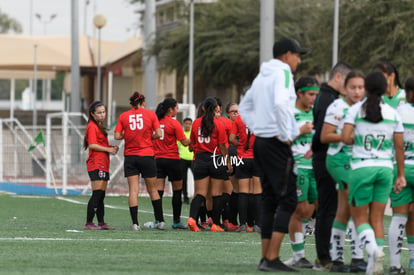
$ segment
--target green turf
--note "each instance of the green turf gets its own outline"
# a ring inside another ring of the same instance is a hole
[[[171,229],[171,198],[164,198],[164,211],[168,229],[164,231],[144,229],[140,232],[132,232],[128,206],[128,199],[124,197],[107,197],[105,201],[107,206],[105,216],[107,223],[117,228],[113,231],[83,231],[88,196],[66,197],[62,200],[54,197],[23,197],[0,194],[0,274],[130,274],[134,273],[149,274],[257,274],[256,269],[261,254],[260,235],[253,233],[232,233],[193,232]],[[153,220],[152,208],[148,198],[139,198],[139,219],[141,226],[147,221]],[[316,256],[313,236],[306,239],[306,255],[309,260],[314,261]],[[281,259],[287,259],[291,253],[291,249],[286,238],[281,253]],[[408,266],[408,251],[403,251],[403,265]],[[318,274],[319,272],[301,269],[300,274]],[[183,204],[183,216],[187,216],[190,208]],[[385,270],[388,271],[388,256],[385,263]],[[390,219],[386,219],[386,228]],[[78,231],[80,232],[67,232],[67,230]]]

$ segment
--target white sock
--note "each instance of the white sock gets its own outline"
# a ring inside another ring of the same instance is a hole
[[[303,232],[295,232],[295,240],[293,241],[291,241],[291,245],[293,252],[293,257],[295,261],[295,262],[305,257],[304,242]]]
[[[333,261],[337,261],[344,262],[344,248],[346,232],[346,225],[339,222],[335,220],[333,224],[331,236],[331,243],[332,247],[331,252],[331,256]]]
[[[364,247],[369,257],[373,257],[375,254],[378,249],[379,251],[378,245],[377,245],[374,232],[372,228],[369,224],[362,224],[357,228],[358,236],[360,240],[362,247]]]
[[[407,221],[407,216],[403,215],[393,215],[391,221],[389,228],[389,233],[388,237],[390,256],[390,266],[394,266],[400,269],[401,265],[401,249],[403,245],[403,241],[405,225]]]
[[[348,226],[350,230],[351,236],[351,245],[352,259],[363,259],[364,255],[363,254],[363,249],[361,249],[360,241],[357,234],[357,229],[356,231],[355,225],[352,219],[350,219],[348,223]]]

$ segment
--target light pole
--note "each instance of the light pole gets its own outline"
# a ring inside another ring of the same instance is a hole
[[[57,16],[57,14],[51,14],[49,18],[50,19],[42,20],[42,15],[38,13],[35,14],[35,15],[43,25],[44,31],[44,35],[46,35],[47,31],[47,24],[48,24],[54,20]]]
[[[102,100],[101,83],[101,35],[101,28],[103,28],[104,27],[106,23],[106,19],[103,15],[99,14],[94,17],[93,22],[95,26],[98,30],[98,56],[97,77],[97,88],[98,100]]]

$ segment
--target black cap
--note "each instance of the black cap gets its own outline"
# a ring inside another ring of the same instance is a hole
[[[289,38],[283,38],[275,43],[273,47],[273,57],[275,58],[280,56],[290,51],[294,53],[298,53],[302,55],[307,53],[311,50],[307,48],[302,48],[296,40]]]

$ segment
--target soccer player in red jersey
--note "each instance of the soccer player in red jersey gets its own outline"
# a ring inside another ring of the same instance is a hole
[[[205,201],[209,187],[211,183],[211,192],[213,200],[213,211],[212,216],[214,224],[211,227],[211,231],[216,232],[224,231],[219,225],[220,223],[221,197],[224,180],[226,176],[226,165],[227,167],[227,172],[232,172],[232,167],[230,161],[228,160],[226,144],[227,138],[223,124],[218,121],[215,117],[218,107],[216,100],[210,97],[205,100],[203,105],[204,111],[204,115],[194,121],[190,137],[191,140],[194,144],[193,149],[195,153],[194,167],[195,191],[195,195],[191,203],[190,210],[190,217],[187,222],[187,224],[191,231],[199,231],[196,221],[201,206]]]
[[[168,180],[172,182],[173,192],[172,202],[173,214],[173,220],[172,229],[186,229],[187,227],[180,221],[182,203],[181,199],[182,185],[182,171],[180,158],[178,149],[177,140],[181,142],[184,146],[188,146],[190,144],[190,140],[186,138],[182,126],[177,120],[173,119],[176,115],[178,111],[178,105],[176,100],[172,98],[167,98],[157,106],[156,113],[160,123],[161,133],[161,137],[153,141],[155,152],[155,156],[157,168],[157,187],[161,200],[163,196],[165,185],[165,179],[168,175]]]
[[[89,109],[89,118],[84,139],[84,148],[85,150],[89,148],[89,156],[87,160],[87,170],[91,181],[92,189],[92,195],[88,203],[87,210],[87,218],[85,226],[85,229],[94,230],[98,229],[113,230],[114,228],[107,225],[104,221],[104,199],[108,181],[110,177],[109,174],[109,169],[110,163],[109,154],[116,154],[118,151],[118,146],[111,146],[108,141],[106,129],[102,124],[106,115],[105,107],[102,102],[98,101],[92,103]],[[93,219],[96,213],[98,223],[98,227],[93,223]]]
[[[156,165],[154,157],[154,150],[152,140],[160,138],[161,134],[160,124],[154,111],[144,109],[145,103],[145,96],[135,91],[130,98],[130,104],[132,109],[121,114],[118,120],[115,130],[115,139],[119,140],[124,139],[125,143],[124,154],[125,158],[124,165],[124,173],[127,178],[129,187],[129,205],[131,218],[133,223],[132,228],[135,231],[141,231],[138,221],[138,205],[139,183],[139,175],[141,174],[145,181],[147,189],[151,199],[154,211],[155,222],[154,227],[160,229],[165,229],[161,200],[156,187]]]
[[[237,230],[239,232],[260,232],[260,204],[262,189],[260,179],[260,170],[258,166],[254,161],[253,146],[255,139],[254,134],[250,132],[239,115],[235,119],[229,139],[232,144],[237,147],[237,162],[236,177],[238,181],[239,194],[238,195],[238,208],[239,212],[240,226]],[[238,135],[240,140],[235,139]],[[249,215],[252,218],[248,219]],[[250,210],[251,215],[248,214]]]

